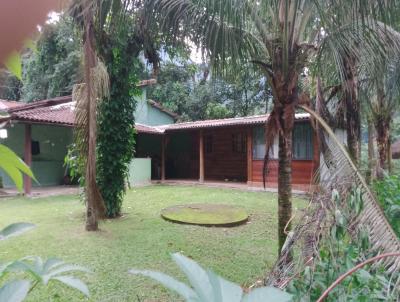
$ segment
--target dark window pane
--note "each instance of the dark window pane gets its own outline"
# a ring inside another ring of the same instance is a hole
[[[293,132],[293,159],[304,160],[313,160],[313,133],[310,123],[299,123],[295,124]]]
[[[40,145],[39,141],[32,140],[31,143],[31,154],[34,155],[39,155],[40,153]]]
[[[235,133],[237,134],[232,134],[232,151],[235,153],[245,153],[246,151],[246,137],[244,133]]]

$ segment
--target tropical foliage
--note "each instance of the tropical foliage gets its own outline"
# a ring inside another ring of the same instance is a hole
[[[23,173],[34,179],[34,175],[32,173],[30,169],[12,150],[5,146],[0,144],[0,168],[4,170],[8,174],[15,184],[18,189],[22,191],[23,181]]]
[[[0,99],[11,100],[17,100],[21,99],[21,93],[22,83],[16,76],[11,73],[6,69],[0,69]]]
[[[364,206],[363,195],[359,189],[354,189],[347,198],[339,195],[337,191],[333,191],[332,197],[335,208],[330,211],[330,217],[326,218],[335,222],[319,244],[319,253],[314,264],[306,266],[305,270],[288,285],[288,291],[294,295],[294,301],[316,301],[329,286],[344,273],[371,256],[371,246],[367,229],[361,225],[356,225],[357,218],[362,211]],[[328,296],[324,301],[396,301],[399,293],[396,287],[396,275],[393,280],[382,265],[376,264],[363,267],[342,281]],[[357,236],[353,237],[352,225],[360,229]],[[348,203],[351,207],[342,207],[342,203]]]
[[[378,199],[383,209],[386,216],[397,235],[400,239],[400,177],[397,175],[393,175],[391,176],[387,176],[383,179],[375,182],[373,187],[376,193]]]
[[[51,258],[44,260],[39,257],[30,256],[19,260],[0,264],[0,278],[5,281],[0,289],[0,302],[16,302],[23,301],[32,290],[39,284],[47,285],[50,282],[58,281],[65,285],[78,290],[88,297],[89,291],[85,283],[69,274],[75,272],[89,272],[86,268],[66,263],[59,259]],[[0,240],[5,240],[11,237],[20,235],[32,229],[35,225],[28,223],[14,223],[0,231]],[[7,280],[7,276],[11,273],[25,273],[33,278],[33,282],[29,279],[15,279]]]
[[[211,301],[218,302],[251,302],[270,301],[279,302],[292,301],[292,296],[278,289],[271,287],[261,287],[251,290],[250,293],[244,294],[243,289],[237,284],[231,282],[217,275],[211,270],[205,270],[194,261],[178,253],[174,253],[172,258],[186,276],[190,283],[191,287],[165,274],[158,272],[146,270],[130,270],[130,274],[137,274],[152,278],[171,290],[177,293],[188,302],[207,302]]]
[[[160,67],[160,71],[157,77],[157,84],[148,88],[148,97],[162,103],[165,107],[178,114],[180,120],[194,120],[211,119],[233,117],[260,114],[267,112],[270,98],[269,92],[265,78],[250,67],[243,67],[242,71],[236,74],[223,77],[216,75],[210,75],[210,67],[206,64],[197,64],[182,59],[163,62]]]
[[[82,54],[79,38],[73,26],[72,19],[65,15],[60,15],[60,20],[52,24],[48,24],[43,27],[38,40],[34,49],[26,51],[22,58],[23,69],[21,95],[22,99],[27,102],[46,99],[59,96],[71,95],[73,85],[80,82],[82,78],[81,66]],[[13,100],[20,100],[18,98]]]
[[[47,285],[50,281],[55,280],[80,291],[88,297],[89,293],[87,286],[79,279],[68,274],[77,271],[90,272],[85,268],[68,264],[59,259],[51,258],[44,261],[39,257],[30,256],[19,260],[0,264],[0,277],[3,281],[9,273],[16,273],[20,272],[30,274],[34,279],[33,283],[28,279],[12,279],[5,282],[0,289],[0,302],[16,302],[23,301],[29,293],[40,283]],[[17,155],[5,146],[0,145],[0,166],[14,181],[18,189],[22,190],[22,172],[33,178],[33,174],[29,168]],[[20,235],[34,228],[35,225],[28,223],[14,223],[0,230],[0,241],[8,239],[12,237]]]
[[[93,199],[91,213],[97,213],[101,218],[104,204],[106,217],[111,218],[120,216],[122,201],[125,191],[125,183],[129,165],[134,153],[134,132],[133,128],[135,104],[134,96],[138,94],[137,83],[137,59],[142,51],[148,62],[153,65],[154,73],[157,73],[159,62],[158,50],[163,42],[157,31],[150,28],[146,22],[143,3],[133,1],[129,4],[125,1],[106,1],[99,3],[91,1],[73,1],[70,11],[77,25],[81,27],[83,33],[86,73],[85,83],[93,82],[93,78],[89,76],[90,70],[98,65],[97,61],[102,61],[107,70],[109,89],[106,95],[92,98],[87,104],[93,103],[91,110],[81,111],[79,115],[81,122],[92,121],[91,131],[80,132],[88,138],[90,152],[86,156],[92,163],[83,165],[86,167],[91,166],[91,180],[88,179],[89,173],[85,176],[87,199]],[[93,222],[87,225],[87,229],[97,230],[97,219],[93,218]],[[83,135],[78,135],[76,141],[78,149],[83,140]],[[82,129],[86,129],[85,123],[81,123]],[[95,81],[89,85],[96,85]],[[86,152],[79,152],[81,156]]]
[[[129,23],[120,23],[119,18],[125,18],[129,22],[131,17],[121,8],[121,12],[110,12],[110,25],[104,24],[103,28],[99,28],[98,36],[102,37],[97,40],[99,54],[106,65],[110,80],[110,95],[101,101],[99,108],[97,148],[97,182],[106,206],[106,218],[120,217],[122,204],[125,191],[129,163],[133,160],[135,143],[134,128],[134,113],[136,106],[135,96],[139,95],[140,91],[136,86],[138,82],[136,74],[138,66],[137,54],[141,48],[137,43],[138,37],[130,32]]]

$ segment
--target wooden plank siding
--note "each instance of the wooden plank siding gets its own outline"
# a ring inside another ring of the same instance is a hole
[[[214,129],[204,130],[204,137],[211,136],[212,138],[212,152],[205,152],[205,180],[222,180],[229,179],[227,180],[247,182],[247,156],[246,149],[241,153],[233,151],[232,137],[236,134],[242,134],[245,138],[247,134],[246,128],[240,127],[232,127],[228,128]]]
[[[314,173],[314,161],[310,160],[292,160],[292,184],[311,184]],[[253,168],[252,183],[262,183],[263,179],[262,171],[263,167],[263,160],[253,160]],[[278,169],[278,160],[271,160],[269,166],[269,172],[267,176],[266,183],[277,183]]]
[[[260,127],[260,125],[248,125],[246,126],[235,126],[216,128],[206,128],[186,131],[184,130],[169,134],[172,138],[180,133],[185,133],[189,139],[179,148],[183,148],[184,144],[186,151],[184,153],[176,154],[176,150],[171,150],[167,147],[168,159],[173,159],[174,165],[170,165],[169,172],[174,171],[174,173],[167,173],[167,179],[185,179],[200,180],[200,131],[203,135],[203,144],[202,148],[204,159],[204,181],[227,181],[247,182],[249,186],[261,186],[263,179],[262,174],[263,160],[252,158],[253,154],[253,131],[255,127]],[[314,134],[313,145],[314,156],[312,160],[292,160],[292,184],[307,185],[312,184],[313,178],[319,167],[319,153],[317,140]],[[270,171],[267,177],[267,186],[276,187],[277,183],[278,163],[277,159],[270,160]],[[233,149],[233,134],[242,134],[245,139],[245,148],[244,152],[235,152]],[[206,146],[212,141],[211,150]],[[181,142],[181,138],[176,141]]]
[[[316,134],[314,132],[313,143],[313,160],[292,160],[292,184],[303,184],[307,185],[313,183],[315,173],[318,171],[320,163],[320,153]],[[252,176],[251,183],[254,185],[258,185],[262,184],[263,180],[263,160],[252,160]],[[277,184],[278,172],[278,161],[279,160],[275,159],[270,161],[268,168],[269,168],[269,172],[265,181],[270,184]]]

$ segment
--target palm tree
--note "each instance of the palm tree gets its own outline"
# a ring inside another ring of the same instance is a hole
[[[266,125],[267,137],[265,162],[268,163],[268,155],[275,136],[279,135],[278,202],[278,222],[279,246],[281,250],[286,238],[285,231],[290,228],[290,219],[292,215],[292,179],[291,174],[292,152],[292,134],[294,123],[294,114],[297,105],[310,103],[308,93],[300,88],[299,81],[312,61],[319,66],[323,65],[326,58],[335,63],[336,70],[350,98],[349,109],[355,99],[354,64],[360,54],[359,44],[368,45],[362,53],[370,56],[383,55],[384,45],[379,43],[381,36],[376,33],[379,24],[372,18],[381,15],[385,15],[389,12],[394,1],[379,1],[288,0],[154,0],[151,3],[156,18],[160,20],[167,33],[184,33],[197,45],[202,47],[210,57],[215,72],[228,72],[248,62],[255,64],[266,76],[273,95],[273,109]],[[331,54],[332,58],[327,58],[325,54]],[[356,138],[359,133],[353,133]],[[380,34],[384,34],[383,28]]]
[[[79,25],[81,25],[83,42],[85,83],[74,87],[73,98],[76,102],[76,109],[75,120],[76,124],[75,135],[75,140],[80,157],[83,162],[85,179],[86,227],[86,231],[94,231],[98,230],[98,220],[104,217],[106,209],[96,181],[96,133],[97,105],[97,101],[108,94],[108,77],[107,70],[98,58],[96,54],[94,42],[94,3],[90,0],[84,0],[78,3],[74,3],[71,7],[71,14]]]
[[[400,81],[400,56],[397,54],[392,54],[389,58],[378,67],[376,68],[377,72],[371,75],[370,85],[366,85],[362,88],[369,94],[371,101],[367,103],[372,123],[374,125],[376,134],[376,142],[378,151],[380,168],[390,171],[391,169],[391,147],[390,132],[393,118],[398,111],[398,106],[400,103],[400,89],[399,85]]]
[[[136,85],[137,59],[142,51],[148,62],[152,64],[155,74],[158,69],[160,44],[168,45],[168,41],[163,40],[158,31],[148,27],[145,18],[143,1],[137,0],[74,0],[70,8],[70,12],[76,23],[82,30],[85,59],[85,85],[81,85],[74,94],[78,102],[76,118],[77,129],[76,134],[76,144],[86,167],[85,188],[87,202],[88,216],[93,218],[93,223],[87,223],[87,229],[97,230],[97,220],[92,213],[109,218],[119,217],[125,190],[125,184],[130,162],[134,153],[135,132],[132,126],[134,119],[135,101],[133,96],[140,92]],[[106,91],[109,85],[109,93],[101,93]],[[108,77],[101,80],[102,75]]]

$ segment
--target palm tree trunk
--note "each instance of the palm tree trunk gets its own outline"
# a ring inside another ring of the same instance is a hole
[[[368,184],[372,184],[371,183],[376,177],[376,172],[375,174],[376,169],[376,165],[375,150],[374,146],[375,136],[373,123],[371,119],[372,118],[368,118],[368,170],[366,176],[366,180]]]
[[[286,236],[285,229],[290,231],[290,220],[292,216],[292,171],[291,167],[292,163],[292,130],[288,131],[285,131],[284,136],[280,134],[279,137],[279,156],[278,179],[278,225],[279,247],[280,252],[286,240]]]
[[[384,117],[380,117],[375,121],[375,125],[377,136],[376,138],[377,142],[379,158],[379,163],[381,168],[387,170],[388,168],[388,158],[387,156],[388,154],[390,134],[390,121],[387,121]]]
[[[97,113],[96,106],[95,88],[93,86],[93,76],[92,78],[93,70],[97,63],[94,47],[93,13],[91,6],[90,0],[86,0],[85,5],[86,9],[84,15],[84,26],[83,45],[85,65],[85,82],[87,103],[86,101],[88,144],[86,159],[85,190],[86,196],[86,231],[94,231],[98,230],[98,219],[101,219],[105,211],[104,202],[97,186],[96,179],[96,129],[97,125],[96,118]]]
[[[347,146],[350,154],[352,158],[357,166],[360,160],[361,150],[361,125],[360,110],[361,112],[360,104],[358,100],[357,86],[357,82],[355,66],[355,60],[351,58],[344,58],[345,73],[346,81],[344,85],[344,93],[343,95],[346,109],[347,141]]]
[[[388,151],[387,157],[388,167],[388,171],[390,175],[393,171],[392,153],[392,146],[390,137],[390,133],[389,135],[388,144],[387,152]],[[389,129],[389,134],[390,132],[390,127]]]

